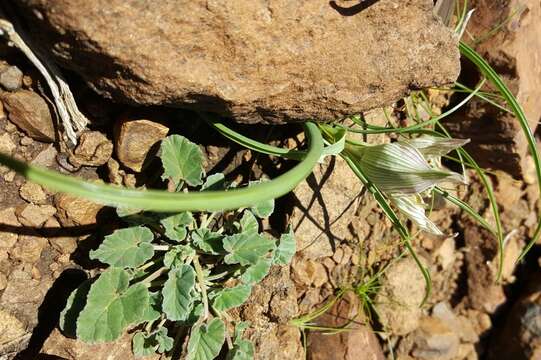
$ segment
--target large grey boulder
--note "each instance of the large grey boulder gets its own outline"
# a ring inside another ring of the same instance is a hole
[[[328,1],[324,0],[146,0],[8,0],[17,5],[38,45],[52,53],[61,65],[77,72],[99,93],[114,100],[133,104],[162,105],[209,111],[233,117],[238,121],[277,123],[312,119],[326,121],[387,104],[400,98],[410,89],[452,83],[459,73],[459,56],[456,37],[433,14],[433,0]]]

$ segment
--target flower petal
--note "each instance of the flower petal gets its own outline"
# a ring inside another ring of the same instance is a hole
[[[398,197],[392,197],[391,201],[399,210],[403,214],[409,219],[417,225],[420,229],[433,234],[439,235],[443,235],[440,229],[427,217],[425,213],[425,209],[422,202],[419,201],[416,196],[402,196]]]
[[[428,135],[422,135],[418,137],[411,139],[400,141],[410,145],[414,147],[422,153],[426,157],[430,157],[441,156],[445,155],[454,150],[470,142],[470,139],[457,139],[441,137],[437,137]]]
[[[389,194],[399,195],[416,194],[428,189],[442,181],[447,181],[464,182],[464,178],[459,174],[441,169],[435,169],[431,167],[427,161],[417,149],[406,143],[395,142],[397,143],[382,144],[374,146],[358,147],[352,153],[363,170],[369,180],[375,184],[380,190]]]

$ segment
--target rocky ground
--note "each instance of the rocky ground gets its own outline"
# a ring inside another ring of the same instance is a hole
[[[502,282],[496,282],[498,248],[495,238],[453,206],[437,203],[431,216],[448,237],[437,237],[415,232],[414,247],[431,273],[433,292],[423,307],[424,280],[412,258],[397,256],[402,248],[401,241],[371,195],[363,189],[341,158],[329,158],[289,195],[277,201],[278,212],[265,224],[268,231],[280,231],[290,222],[295,230],[298,251],[290,267],[276,267],[255,289],[248,303],[234,315],[253,323],[247,334],[255,342],[257,359],[420,359],[424,360],[531,359],[541,358],[541,327],[540,248],[535,246],[525,261],[516,267],[516,258],[536,229],[539,198],[532,161],[514,118],[475,99],[445,122],[457,136],[471,138],[470,152],[482,165],[493,169],[488,175],[497,197],[506,238]],[[159,106],[141,108],[114,103],[91,91],[85,81],[104,95],[152,104],[167,101],[186,101],[186,90],[174,84],[180,79],[165,79],[153,73],[140,75],[138,97],[152,93],[144,87],[168,82],[179,92],[164,100],[136,97],[122,78],[108,79],[114,74],[67,74],[80,108],[92,122],[73,148],[58,139],[58,121],[43,79],[17,50],[0,42],[0,151],[30,163],[81,177],[134,188],[153,181],[155,145],[169,133],[178,132],[201,144],[207,159],[207,171],[225,171],[230,177],[246,180],[264,175],[272,176],[289,165],[242,149],[217,136],[189,110],[175,110]],[[119,225],[113,209],[59,193],[53,193],[0,166],[0,359],[131,359],[131,336],[127,334],[115,343],[91,346],[67,337],[57,329],[58,316],[70,292],[89,276],[99,271],[99,264],[88,259],[88,251],[97,247],[103,236]],[[540,49],[541,4],[533,0],[494,2],[476,1],[471,6],[478,8],[467,34],[484,34],[491,24],[503,21],[520,6],[526,7],[494,35],[477,44],[479,50],[505,78],[517,96],[534,128],[541,117],[541,68],[533,52]],[[292,98],[253,99],[245,93],[228,93],[232,106],[221,111],[249,116],[252,102],[262,101],[256,113],[269,123],[286,114],[294,118],[296,109],[270,114],[276,100],[286,109]],[[303,140],[296,125],[277,127],[262,126],[240,128],[262,140],[293,147]],[[403,95],[405,85],[420,79],[426,64],[419,63],[390,87],[398,93],[380,84],[354,84],[355,92],[364,86],[374,90],[382,104]],[[355,289],[347,292],[314,322],[323,327],[339,327],[347,323],[348,330],[330,335],[292,325],[291,320],[321,308],[342,289]],[[459,188],[457,194],[490,222],[494,219],[480,180],[470,171],[470,184]],[[113,43],[101,50],[118,59],[119,68],[142,68],[133,62],[141,59],[120,56]],[[62,62],[73,58],[72,71],[82,65],[68,47],[56,50]],[[429,84],[448,82],[453,70],[449,68],[444,73],[431,70]],[[459,81],[473,86],[478,78],[465,63]],[[365,111],[365,117],[373,124],[385,124],[382,110]],[[407,11],[421,11],[428,2],[419,0],[395,16],[408,17]],[[54,25],[72,29],[80,25],[62,22],[59,14]],[[21,2],[47,13],[38,0]],[[387,135],[370,137],[372,143],[389,142]],[[383,11],[391,12],[394,2],[382,0]],[[286,27],[288,18],[283,12],[273,13]],[[226,90],[208,89],[207,100]],[[321,115],[308,98],[308,113]],[[440,59],[452,65],[455,53]],[[225,16],[235,9],[224,8],[215,10]],[[387,56],[400,59],[404,54],[397,50]],[[313,95],[329,90],[321,83]],[[264,86],[276,87],[280,80],[275,78]],[[416,34],[406,31],[409,41],[416,41]],[[155,93],[162,96],[170,88],[165,86]],[[288,74],[310,70],[289,68]],[[443,32],[437,42],[450,41]],[[306,83],[299,82],[298,91],[305,89]],[[251,29],[253,22],[239,24]],[[432,22],[424,16],[419,22]]]

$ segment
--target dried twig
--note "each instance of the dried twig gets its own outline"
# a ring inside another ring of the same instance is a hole
[[[73,145],[77,144],[77,138],[76,131],[81,131],[85,129],[88,123],[88,119],[80,112],[77,106],[72,93],[56,65],[45,56],[41,56],[41,60],[31,49],[27,44],[28,42],[24,40],[22,32],[15,28],[12,23],[4,19],[0,19],[0,35],[4,36],[25,54],[32,64],[36,67],[46,80],[54,99],[58,114],[61,120],[68,139]]]

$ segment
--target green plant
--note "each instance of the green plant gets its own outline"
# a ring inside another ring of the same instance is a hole
[[[129,225],[108,235],[97,249],[90,252],[90,257],[110,267],[95,278],[85,282],[71,294],[60,320],[60,327],[66,333],[89,343],[109,342],[119,338],[127,328],[137,328],[133,340],[133,353],[142,356],[158,353],[171,353],[178,349],[183,335],[189,332],[186,359],[210,360],[218,356],[225,341],[228,347],[228,359],[244,360],[253,358],[253,345],[241,336],[248,324],[234,321],[228,311],[243,304],[251,294],[252,287],[266,276],[272,265],[287,265],[295,252],[295,242],[291,228],[276,241],[259,232],[259,218],[270,216],[274,208],[274,200],[266,200],[251,207],[227,211],[166,214],[121,208],[116,211],[121,219]],[[177,192],[198,189],[202,194],[218,188],[233,188],[234,184],[226,186],[223,174],[214,174],[203,179],[203,156],[198,146],[179,135],[171,135],[161,143],[160,157],[164,168],[163,176]],[[235,328],[234,334],[230,334],[230,328]]]

